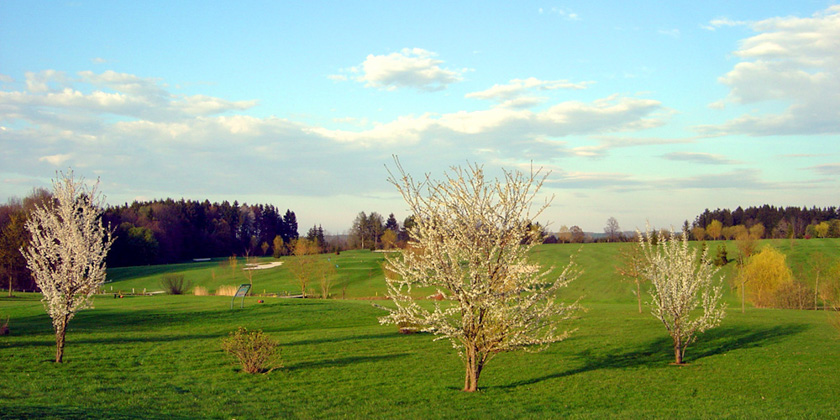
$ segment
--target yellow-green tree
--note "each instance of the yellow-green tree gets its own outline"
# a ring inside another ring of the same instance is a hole
[[[754,236],[757,239],[762,239],[764,235],[765,231],[765,227],[762,223],[757,223],[750,227],[749,230],[750,234]]]
[[[284,254],[285,246],[283,239],[279,234],[273,240],[273,258],[280,258]]]
[[[390,229],[386,229],[382,235],[380,239],[384,249],[390,249],[394,248],[397,241],[397,233]]]
[[[290,260],[289,269],[300,285],[302,297],[306,298],[307,287],[311,280],[316,274],[317,268],[317,256],[319,249],[317,242],[304,238],[300,238],[293,242],[293,250],[294,258]]]
[[[767,246],[751,257],[739,272],[739,291],[742,297],[742,312],[744,311],[745,299],[749,299],[755,307],[772,307],[775,299],[775,292],[784,285],[793,281],[792,273],[786,262],[786,256],[773,247]]]
[[[819,238],[823,238],[827,237],[829,230],[830,226],[828,222],[823,221],[815,226],[815,229],[814,227],[816,233]]]
[[[713,240],[717,240],[721,236],[722,232],[723,226],[722,222],[716,220],[711,221],[706,227],[706,234]]]

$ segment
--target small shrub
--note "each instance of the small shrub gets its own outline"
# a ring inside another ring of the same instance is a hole
[[[814,290],[808,286],[796,280],[782,284],[775,292],[775,307],[786,309],[814,309]]]
[[[195,296],[207,296],[209,295],[208,290],[204,287],[200,286],[196,286],[195,288],[194,286],[193,292]]]
[[[244,327],[240,327],[235,331],[230,333],[230,336],[222,341],[222,349],[236,357],[242,365],[244,371],[248,373],[266,373],[283,366],[279,358],[279,343],[264,334],[261,330],[253,331],[249,331]]]
[[[836,279],[832,279],[832,281],[828,281],[823,284],[820,289],[820,295],[821,299],[825,302],[825,307],[832,308],[832,303],[835,308],[840,307],[840,282]]]
[[[8,325],[9,325],[9,321],[10,317],[8,316],[7,316],[5,321],[0,326],[0,336],[4,335],[8,335],[10,332]]]
[[[216,290],[215,294],[218,296],[235,296],[236,292],[239,289],[235,286],[227,285],[222,285]]]
[[[720,243],[717,248],[717,253],[713,261],[713,265],[720,267],[725,266],[729,261],[726,246]]]
[[[176,295],[180,295],[185,293],[190,287],[190,282],[185,280],[183,275],[173,274],[167,274],[162,277],[161,281],[161,285],[168,294]]]

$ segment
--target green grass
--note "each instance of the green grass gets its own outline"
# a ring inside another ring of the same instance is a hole
[[[434,342],[429,334],[399,335],[393,326],[379,326],[376,319],[383,312],[362,301],[268,299],[263,305],[248,297],[244,309],[229,310],[229,298],[182,296],[129,297],[124,299],[97,298],[95,309],[82,312],[70,324],[64,365],[53,364],[54,340],[48,319],[35,295],[1,299],[3,312],[12,315],[12,335],[0,338],[0,418],[269,418],[398,417],[421,418],[507,418],[565,416],[574,418],[703,417],[840,417],[836,398],[840,375],[840,339],[826,321],[827,313],[814,311],[748,310],[745,315],[732,310],[722,326],[705,334],[687,353],[688,366],[673,367],[670,342],[663,328],[649,314],[638,314],[633,304],[595,304],[569,327],[578,329],[571,338],[540,353],[503,354],[494,359],[482,375],[479,394],[462,394],[463,370],[448,342]],[[220,348],[221,340],[238,326],[262,330],[280,342],[285,367],[264,375],[245,375]]]
[[[589,418],[777,418],[840,418],[837,390],[840,383],[840,333],[828,323],[829,312],[749,309],[744,315],[732,305],[722,325],[704,334],[686,353],[687,366],[674,366],[670,339],[661,324],[646,312],[638,314],[630,285],[616,280],[612,267],[618,244],[585,244],[577,259],[586,272],[563,294],[571,299],[583,295],[587,311],[567,326],[577,329],[570,338],[540,353],[499,354],[483,371],[477,394],[462,393],[463,367],[448,341],[433,341],[429,334],[399,335],[394,326],[380,326],[376,318],[384,313],[364,300],[287,299],[247,297],[244,309],[230,309],[231,297],[159,296],[96,297],[94,309],[83,311],[70,323],[64,364],[53,364],[55,342],[51,325],[38,295],[28,294],[0,298],[0,316],[11,315],[11,334],[0,339],[0,418],[439,418],[525,418],[548,417]],[[280,342],[285,367],[264,375],[246,375],[220,348],[221,340],[239,326],[262,330]],[[374,271],[384,256],[361,251],[341,253],[339,261],[349,297],[370,296],[383,289],[381,273]],[[139,267],[109,271],[115,285],[153,285],[163,273],[177,271],[198,282],[220,265],[215,262],[161,267]],[[562,266],[579,245],[553,245],[537,248],[534,258]],[[800,259],[817,249],[835,250],[840,242],[800,241],[786,251]],[[267,287],[294,286],[280,270],[261,278]]]
[[[221,259],[209,262],[199,262],[167,265],[112,268],[108,270],[108,281],[103,288],[107,291],[141,292],[145,289],[150,292],[163,289],[160,284],[161,277],[165,274],[182,274],[191,285],[206,287],[211,293],[223,285],[237,286],[250,281],[242,269],[245,265],[244,259],[240,258],[235,269],[231,268],[227,259]],[[382,296],[385,291],[384,280],[381,265],[387,255],[364,250],[344,251],[340,255],[326,254],[317,256],[335,267],[335,273],[331,276],[333,285],[331,295],[335,297],[357,298]],[[301,290],[289,267],[289,263],[294,257],[282,257],[278,261],[283,261],[284,265],[269,269],[253,271],[253,283],[252,294],[273,293],[280,295],[293,295],[300,294]],[[307,286],[308,294],[320,294],[320,288],[316,281]],[[270,263],[278,260],[270,257],[257,259],[259,263]]]
[[[573,299],[582,297],[584,302],[617,303],[629,303],[635,300],[633,284],[621,281],[614,268],[618,264],[620,248],[631,245],[627,243],[599,243],[595,244],[562,244],[542,245],[535,248],[533,259],[548,268],[554,266],[557,273],[569,263],[570,256],[575,255],[575,261],[583,270],[580,279],[571,284],[563,293]],[[231,269],[226,258],[214,261],[153,266],[114,268],[108,270],[108,283],[103,287],[107,291],[136,292],[162,290],[160,279],[165,274],[182,274],[192,285],[205,287],[212,293],[221,285],[237,286],[249,281],[242,270],[245,259],[240,259],[235,270]],[[336,267],[332,279],[331,297],[352,299],[383,296],[386,290],[381,266],[388,255],[364,250],[343,251],[340,255],[326,254],[318,256]],[[835,261],[840,261],[840,239],[813,239],[809,240],[761,240],[758,246],[775,246],[788,256],[788,263],[797,278],[810,285],[814,284],[812,269],[808,264],[810,256],[819,251]],[[274,293],[280,295],[300,295],[300,287],[288,267],[294,257],[282,257],[283,266],[270,269],[253,271],[253,294]],[[707,241],[710,257],[714,257],[719,244],[724,244],[732,260],[738,254],[734,241]],[[730,262],[720,272],[728,279],[733,279],[736,273],[735,262]],[[321,295],[317,281],[307,285],[310,295]],[[727,288],[726,299],[734,305],[740,304],[733,291]],[[269,257],[259,259],[260,264],[278,260]],[[428,294],[434,291],[420,291],[418,295]],[[695,241],[691,246],[700,246]]]

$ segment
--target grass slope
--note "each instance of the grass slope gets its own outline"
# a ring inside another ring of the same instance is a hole
[[[622,247],[632,246],[627,243],[598,243],[594,244],[562,244],[542,245],[535,248],[533,259],[546,267],[554,267],[558,274],[569,262],[570,257],[574,254],[576,263],[583,271],[581,277],[561,293],[571,301],[581,296],[583,302],[626,303],[635,301],[633,284],[622,281],[616,274],[615,267],[619,263],[619,254]],[[163,275],[169,273],[183,274],[194,286],[203,286],[212,292],[222,285],[236,285],[249,282],[243,271],[244,259],[238,262],[236,269],[231,269],[226,258],[218,261],[166,265],[117,268],[109,269],[106,290],[129,292],[134,288],[135,292],[161,290],[160,280]],[[332,298],[361,298],[383,296],[386,290],[381,266],[387,255],[363,250],[344,251],[340,255],[328,254],[318,256],[337,266],[332,277]],[[788,263],[799,280],[812,285],[814,281],[809,261],[814,253],[819,252],[836,261],[840,260],[840,239],[813,239],[809,240],[761,240],[759,246],[774,246],[788,256]],[[283,266],[253,272],[253,293],[299,294],[301,289],[288,267],[295,257],[282,257]],[[719,245],[725,246],[730,259],[734,259],[738,251],[734,241],[708,241],[709,255],[715,257]],[[735,263],[731,262],[720,271],[728,281],[735,278]],[[733,291],[727,287],[726,299],[734,305],[740,304]],[[309,283],[310,295],[320,294],[318,283]],[[260,263],[276,261],[272,258],[261,258]],[[418,295],[425,295],[432,291],[420,291]],[[692,241],[691,246],[701,246]]]
[[[463,368],[448,342],[434,342],[429,334],[399,335],[392,326],[377,325],[382,311],[363,301],[270,299],[263,305],[248,297],[244,309],[229,309],[229,298],[182,296],[129,297],[124,299],[97,298],[95,309],[82,312],[70,324],[64,365],[53,364],[54,340],[50,323],[35,295],[1,299],[3,312],[12,315],[12,335],[0,338],[0,418],[329,418],[340,417],[389,418],[520,418],[524,417],[615,418],[664,417],[839,417],[840,409],[835,399],[840,376],[840,339],[826,321],[827,313],[812,311],[749,310],[744,314],[731,310],[722,326],[705,334],[687,353],[688,367],[671,366],[670,340],[661,325],[646,313],[638,314],[633,304],[595,304],[569,327],[578,328],[571,338],[540,353],[503,354],[494,359],[482,375],[479,394],[462,394]],[[280,341],[285,368],[263,375],[245,375],[220,349],[220,341],[239,325],[260,329]]]
[[[535,249],[534,260],[562,267],[573,252],[584,273],[562,294],[571,300],[581,296],[588,311],[567,327],[577,329],[570,339],[539,353],[501,354],[486,367],[476,395],[462,394],[463,369],[450,344],[426,334],[399,336],[393,326],[379,326],[376,318],[384,313],[363,300],[271,299],[260,305],[255,297],[246,298],[245,308],[230,310],[230,297],[160,296],[96,297],[95,309],[83,311],[70,323],[64,365],[54,364],[54,335],[38,295],[26,294],[0,299],[0,316],[11,315],[11,335],[0,338],[0,418],[331,418],[335,417],[410,418],[527,418],[531,417],[612,418],[688,417],[693,418],[840,417],[836,396],[840,378],[840,334],[829,325],[827,312],[751,309],[742,315],[733,303],[721,327],[707,332],[686,354],[688,366],[674,367],[670,340],[661,324],[646,313],[638,314],[631,285],[617,280],[613,268],[621,244],[545,245]],[[220,341],[238,326],[260,329],[280,341],[285,367],[265,375],[245,375],[220,348]],[[157,289],[160,275],[175,271],[204,287],[242,283],[241,274],[213,262],[109,270],[113,287]],[[385,255],[355,250],[329,257],[339,265],[335,281],[347,284],[347,297],[368,297],[384,291],[380,265]],[[807,281],[806,261],[817,250],[837,259],[838,240],[777,241],[773,244],[787,253],[796,273]],[[255,289],[296,292],[296,285],[286,268],[257,271]],[[735,244],[727,243],[732,256]],[[709,243],[713,253],[718,243]]]

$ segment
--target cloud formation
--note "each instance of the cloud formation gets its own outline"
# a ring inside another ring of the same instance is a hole
[[[639,130],[660,126],[665,123],[665,117],[657,113],[664,110],[659,101],[619,96],[611,96],[588,103],[573,101],[562,102],[538,112],[499,107],[478,111],[463,111],[438,115],[428,113],[418,116],[405,116],[363,131],[330,130],[323,128],[311,128],[309,131],[341,143],[353,144],[364,147],[383,145],[412,145],[432,142],[456,147],[466,144],[491,150],[504,151],[521,150],[523,144],[534,144],[541,139],[569,136]]]
[[[495,101],[506,107],[513,108],[527,108],[545,102],[548,98],[532,96],[534,92],[547,91],[562,89],[582,90],[587,88],[587,86],[593,82],[581,82],[575,83],[564,80],[543,81],[533,77],[525,79],[514,79],[506,84],[497,84],[488,89],[481,91],[469,93],[464,96],[470,98]]]
[[[0,91],[0,148],[4,149],[0,163],[6,173],[36,177],[67,165],[82,169],[91,167],[121,191],[136,191],[136,195],[179,194],[179,186],[188,186],[192,192],[211,191],[217,194],[241,194],[265,192],[265,186],[253,180],[277,179],[278,170],[284,174],[281,182],[271,188],[279,193],[317,195],[370,193],[370,186],[380,177],[381,162],[393,153],[407,156],[406,161],[434,163],[442,168],[453,162],[440,162],[441,149],[461,160],[492,161],[502,158],[515,162],[538,158],[549,159],[580,154],[560,138],[636,131],[663,125],[669,114],[657,100],[615,95],[589,102],[575,101],[557,102],[540,111],[491,106],[483,110],[407,115],[346,130],[336,130],[279,117],[258,117],[242,114],[256,105],[256,101],[232,101],[205,95],[180,96],[161,80],[108,71],[100,73],[85,71],[73,75],[53,70],[27,74],[19,90]],[[539,81],[535,79],[513,79],[525,90],[577,88],[562,81]],[[501,88],[484,90],[488,99],[504,97]],[[340,162],[347,164],[319,165],[315,162]]]
[[[467,69],[454,70],[441,67],[443,61],[436,58],[437,54],[420,48],[404,48],[399,52],[383,55],[368,55],[365,61],[359,66],[345,70],[352,74],[359,74],[352,79],[364,83],[368,87],[390,90],[394,90],[398,88],[411,88],[422,91],[437,91],[445,89],[448,85],[461,81]],[[327,76],[332,80],[341,81],[349,79],[345,74]]]
[[[723,102],[712,105],[719,108],[727,104],[787,104],[787,108],[780,113],[766,113],[756,112],[744,115],[720,125],[697,127],[702,134],[744,134],[758,136],[804,134],[808,135],[840,133],[840,119],[837,111],[840,107],[840,5],[835,5],[808,18],[789,17],[769,19],[749,24],[758,34],[742,41],[735,55],[743,60],[718,81],[731,89],[729,95]]]
[[[673,152],[661,156],[666,160],[681,161],[695,163],[717,165],[726,165],[737,164],[740,162],[724,157],[726,156],[705,153],[685,152]]]

